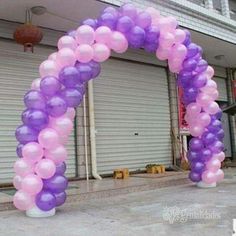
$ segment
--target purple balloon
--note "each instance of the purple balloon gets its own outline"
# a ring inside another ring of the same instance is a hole
[[[191,43],[191,36],[190,32],[186,29],[184,29],[184,31],[186,35],[185,39],[183,43],[186,47],[187,46]]]
[[[92,67],[91,68],[90,63],[78,63],[77,62],[76,67],[80,74],[80,81],[81,79],[82,83],[87,82],[91,79],[92,79],[93,74]]]
[[[16,152],[18,157],[21,158],[23,157],[22,153],[22,149],[24,146],[25,145],[20,143],[17,145]]]
[[[59,74],[59,80],[65,87],[70,88],[75,88],[76,85],[83,82],[81,78],[79,70],[76,67],[72,66],[68,66],[61,69],[61,70]]]
[[[76,30],[71,30],[67,32],[67,35],[72,37],[75,38],[76,38]]]
[[[56,205],[57,207],[63,205],[65,203],[67,196],[66,192],[64,191],[60,193],[55,193],[54,195],[56,199]]]
[[[193,78],[192,72],[189,72],[181,71],[178,76],[178,82],[179,86],[184,87],[182,88],[187,88],[192,86],[192,76]]]
[[[103,13],[98,20],[98,25],[101,26],[106,26],[113,30],[116,27],[117,17],[112,14],[108,12],[104,13]]]
[[[119,12],[113,7],[111,6],[106,7],[103,11],[103,13],[109,13],[115,16],[116,17],[120,16],[119,15]]]
[[[207,146],[208,146],[212,144],[216,139],[215,134],[207,131],[203,133],[201,137],[202,141],[206,147]]]
[[[197,182],[201,181],[201,174],[194,172],[191,171],[189,174],[189,179],[193,182]]]
[[[200,59],[195,70],[197,73],[200,73],[206,70],[208,66],[208,64],[204,59]]]
[[[82,99],[83,98],[81,93],[76,89],[64,89],[61,93],[62,96],[66,102],[67,106],[70,107],[76,107],[81,103]]]
[[[130,18],[134,20],[137,16],[137,11],[136,7],[132,4],[131,3],[127,3],[123,5],[120,8],[120,13],[125,16],[129,16]]]
[[[191,71],[195,70],[197,65],[197,61],[193,59],[189,58],[191,59],[186,59],[183,63],[183,70],[186,71]]]
[[[193,78],[193,86],[197,88],[200,88],[205,86],[207,82],[207,78],[206,75],[202,74],[200,74],[196,76]]]
[[[187,157],[190,162],[199,160],[199,159],[201,155],[201,153],[199,152],[197,152],[189,150],[187,154]]]
[[[66,170],[66,166],[65,162],[61,162],[61,163],[56,165],[56,170],[55,175],[64,175],[64,174]]]
[[[217,133],[221,128],[222,130],[222,125],[221,121],[220,121],[216,119],[214,120],[211,121],[211,122],[207,127],[208,130],[213,133]]]
[[[82,96],[85,94],[86,90],[85,85],[83,84],[78,84],[76,87],[76,89],[80,92]]]
[[[92,19],[91,18],[84,20],[82,23],[82,25],[87,25],[91,27],[95,30],[98,26],[98,23],[96,19]]]
[[[92,61],[89,62],[89,64],[92,69],[92,78],[95,78],[100,74],[101,70],[101,64],[97,62],[92,60]]]
[[[212,121],[218,119],[216,120],[220,120],[221,119],[223,114],[222,110],[220,110],[220,111],[215,114],[216,115],[211,115],[211,119]]]
[[[145,51],[151,53],[155,53],[159,45],[158,41],[155,43],[146,43],[145,41],[144,46]]]
[[[146,35],[145,42],[148,43],[152,44],[153,43],[157,43],[160,35],[160,31],[158,27],[156,26],[151,26],[147,28],[146,31]]]
[[[199,51],[198,45],[194,43],[190,43],[187,47],[187,58],[190,58],[196,56]]]
[[[202,141],[200,140],[202,139],[196,138],[192,138],[189,143],[189,147],[191,151],[195,151],[197,152],[201,150],[204,146]]]
[[[196,101],[196,98],[198,94],[198,89],[194,87],[190,87],[188,88],[184,88],[183,101],[187,106],[188,104]]]
[[[202,149],[201,153],[200,156],[201,154],[200,159],[201,161],[205,162],[211,159],[212,155],[212,153],[210,149],[206,148],[203,148],[205,149]]]
[[[125,34],[126,33],[130,31],[134,26],[134,22],[133,21],[130,17],[126,16],[123,16],[119,18],[117,22],[116,30],[120,32]]]
[[[45,109],[45,98],[42,93],[36,90],[31,90],[27,92],[24,97],[24,102],[27,108],[37,109],[41,109],[41,110]]]
[[[45,128],[47,125],[49,121],[48,115],[43,111],[42,110],[30,109],[26,109],[22,114],[22,120],[25,125],[29,125],[28,126],[37,130],[41,130]]]
[[[38,131],[26,125],[22,125],[18,127],[15,132],[16,139],[22,144],[25,144],[29,142],[37,142],[38,136]]]
[[[48,211],[56,207],[56,199],[54,195],[54,194],[49,191],[44,191],[44,190],[42,191],[36,195],[35,202],[37,207],[43,211]]]
[[[218,153],[223,151],[224,149],[224,144],[220,141],[216,141],[209,147],[213,154],[214,153]]]
[[[42,91],[43,95],[47,96],[51,96],[55,95],[58,91],[60,91],[61,88],[61,84],[56,77],[52,76],[49,76],[45,77],[41,80],[40,85],[41,93]]]
[[[44,185],[43,186],[44,189],[47,190],[52,191],[54,193],[59,193],[65,191],[65,189],[66,189],[68,185],[68,181],[66,177],[62,175],[54,175],[54,176],[48,179],[43,180]]]
[[[46,110],[49,115],[53,117],[58,117],[62,115],[66,112],[67,108],[66,101],[60,96],[56,95],[52,97],[47,101],[46,108]]]
[[[224,138],[224,131],[225,130],[221,129],[216,133],[217,140],[218,138],[221,142]]]
[[[143,46],[145,39],[145,32],[143,28],[142,30],[142,28],[138,26],[134,26],[128,34],[128,37],[129,45],[134,48],[141,48]]]
[[[191,171],[197,173],[201,174],[204,170],[205,168],[205,164],[199,161],[194,161],[196,162],[192,162],[191,165]]]

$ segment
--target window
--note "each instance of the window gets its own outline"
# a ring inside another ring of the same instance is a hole
[[[229,0],[230,15],[231,19],[236,20],[236,0]]]
[[[205,7],[205,0],[188,0],[191,2],[203,7]]]
[[[213,8],[216,13],[221,14],[222,14],[222,11],[221,0],[213,0]]]

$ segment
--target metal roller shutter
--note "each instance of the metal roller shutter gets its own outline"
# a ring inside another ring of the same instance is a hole
[[[53,51],[45,47],[41,47],[37,48],[35,53],[26,53],[22,52],[22,47],[10,41],[0,41],[0,111],[0,164],[0,183],[11,183],[13,176],[13,164],[17,158],[15,151],[17,143],[15,139],[15,130],[18,125],[21,124],[21,114],[24,108],[23,99],[24,94],[30,87],[32,80],[38,77],[38,67],[41,62],[46,59],[48,55]],[[68,167],[67,176],[75,176],[75,159],[74,136],[74,132],[69,139],[68,149],[69,157],[67,161]]]
[[[171,154],[170,115],[167,76],[165,69],[155,66],[145,64],[141,64],[113,59],[111,59],[102,65],[102,72],[100,78],[94,81],[95,118],[97,134],[96,135],[96,141],[98,173],[103,174],[111,173],[115,168],[126,167],[132,171],[142,169],[144,169],[146,164],[154,163],[171,165],[172,161]]]
[[[217,87],[219,92],[219,96],[218,100],[221,101],[228,101],[227,91],[226,80],[225,78],[221,78],[221,77],[214,76],[214,78],[213,78],[217,84]]]

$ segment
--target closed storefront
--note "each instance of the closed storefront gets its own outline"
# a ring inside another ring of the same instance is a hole
[[[113,58],[102,65],[102,72],[99,78],[94,81],[94,95],[96,134],[97,165],[99,174],[109,174],[116,168],[124,167],[128,168],[132,171],[143,170],[147,164],[163,164],[167,166],[172,164],[171,145],[171,138],[170,133],[171,129],[170,120],[170,113],[168,87],[167,77],[165,68],[160,67],[144,63],[138,63],[133,61]]]
[[[36,48],[35,53],[28,53],[22,52],[22,47],[11,41],[5,41],[1,40],[0,45],[0,122],[0,184],[5,183],[11,183],[13,176],[13,165],[17,158],[15,151],[17,143],[15,139],[15,130],[17,126],[21,124],[21,114],[24,109],[23,98],[24,94],[29,88],[33,79],[38,78],[38,67],[41,62],[47,58],[52,51],[53,50],[45,47]],[[67,162],[68,164],[67,176],[75,176],[75,154],[74,137],[72,134],[68,146],[69,157]]]

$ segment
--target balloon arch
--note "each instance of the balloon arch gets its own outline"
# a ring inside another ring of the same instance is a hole
[[[67,155],[65,145],[73,127],[73,120],[75,116],[75,108],[81,103],[85,90],[85,84],[99,75],[101,69],[100,64],[108,59],[112,50],[118,53],[123,53],[129,48],[144,48],[147,52],[156,53],[157,58],[161,60],[168,60],[169,71],[178,74],[177,85],[183,89],[183,101],[187,110],[185,118],[189,125],[190,132],[193,137],[189,143],[188,159],[191,164],[191,171],[188,177],[194,182],[202,182],[208,184],[213,184],[223,179],[224,173],[220,168],[225,156],[223,152],[223,145],[222,141],[224,134],[220,120],[222,113],[218,105],[215,101],[218,96],[217,86],[213,79],[214,71],[202,57],[202,48],[191,41],[190,32],[186,30],[180,29],[174,16],[164,17],[155,9],[151,7],[144,10],[138,9],[131,4],[125,4],[118,9],[107,7],[97,20],[91,19],[86,19],[77,30],[69,32],[66,36],[61,37],[58,42],[58,51],[50,55],[47,60],[43,61],[39,67],[40,78],[34,80],[30,90],[25,94],[24,99],[26,109],[22,114],[22,120],[23,124],[18,127],[15,134],[18,141],[17,153],[20,158],[15,162],[14,169],[16,174],[13,181],[17,191],[14,197],[14,205],[21,210],[28,210],[36,208],[43,212],[48,212],[63,204],[66,199],[65,189],[69,183],[64,175],[66,168],[65,162]]]

